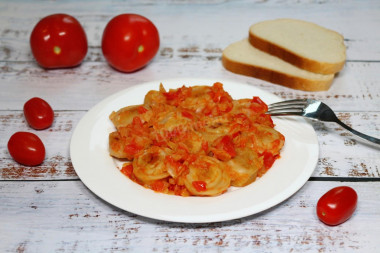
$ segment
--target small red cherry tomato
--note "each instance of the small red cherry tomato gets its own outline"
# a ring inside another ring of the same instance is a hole
[[[348,220],[352,215],[356,209],[358,197],[356,191],[350,187],[346,186],[340,186],[330,190],[321,197],[318,201],[316,211],[318,216],[321,221],[328,225],[332,225],[332,226],[340,224]]]
[[[49,104],[44,100],[40,98],[36,97],[34,97],[26,102],[24,105],[23,112],[24,110],[24,115],[29,125],[33,128],[37,130],[45,129],[51,126],[53,122],[54,118],[54,114],[53,110]]]
[[[102,38],[102,51],[105,58],[112,67],[122,72],[133,72],[147,65],[157,53],[160,44],[158,31],[155,25],[148,19],[140,15],[134,14],[122,14],[115,17],[109,21],[104,30]]]
[[[38,165],[42,163],[45,157],[45,148],[43,143],[38,136],[32,133],[28,132],[17,132],[12,135],[8,142],[8,150],[13,159],[17,162],[24,165],[30,166],[34,166]]]
[[[73,67],[79,65],[87,54],[87,50],[88,48],[86,35],[84,30],[80,23],[72,16],[65,14],[54,14],[45,17],[36,24],[30,36],[30,44],[33,55],[40,66],[47,69]]]

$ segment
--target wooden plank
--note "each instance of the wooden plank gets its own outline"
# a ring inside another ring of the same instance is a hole
[[[380,146],[365,141],[355,136],[335,123],[330,123],[313,121],[312,124],[317,134],[320,148],[319,162],[312,176],[333,177],[380,177],[380,168],[379,164],[380,158]],[[380,122],[379,113],[337,113],[338,117],[347,124],[359,131],[375,137],[380,138]],[[375,120],[376,123],[371,123],[367,124],[365,119],[368,117]]]
[[[348,49],[348,60],[374,61],[380,59],[380,53],[376,46],[380,43],[380,32],[377,28],[380,5],[378,1],[322,1],[236,1],[165,1],[165,5],[157,1],[114,1],[110,3],[106,1],[91,1],[92,8],[88,8],[89,1],[46,2],[41,0],[30,2],[25,1],[1,2],[0,6],[3,13],[0,17],[0,61],[31,61],[32,57],[29,47],[29,36],[35,24],[43,17],[59,11],[73,15],[81,22],[86,31],[90,47],[86,61],[98,61],[103,59],[99,48],[104,27],[111,18],[123,11],[137,13],[146,16],[156,24],[160,32],[163,48],[170,47],[172,43],[179,45],[188,43],[201,48],[210,45],[219,48],[225,48],[228,44],[247,36],[249,25],[263,20],[286,17],[296,18],[310,21],[340,32],[345,36]]]
[[[22,113],[18,111],[0,111],[0,138],[1,146],[4,148],[0,156],[0,180],[41,180],[64,179],[78,179],[70,160],[69,147],[70,139],[76,125],[85,113],[84,111],[56,111],[55,116],[55,121],[52,127],[46,130],[40,131],[36,131],[27,126]],[[332,123],[325,123],[314,121],[309,121],[317,132],[320,148],[319,162],[313,174],[314,177],[347,177],[380,178],[379,157],[380,147],[373,145],[356,138],[339,126]],[[38,135],[44,143],[47,151],[46,158],[42,165],[35,167],[28,167],[17,164],[10,156],[6,149],[6,144],[12,134],[17,131],[29,131]],[[378,113],[361,113],[340,113],[337,115],[348,124],[360,131],[380,138],[379,134],[380,118]]]
[[[85,112],[78,111],[74,112],[55,112],[55,119],[53,125],[49,129],[37,131],[30,128],[26,123],[22,112],[8,112],[0,111],[0,139],[2,150],[0,157],[0,169],[1,179],[16,180],[38,180],[45,179],[49,180],[56,179],[76,179],[77,177],[72,165],[69,152],[69,147],[71,136],[75,126],[78,122]],[[13,160],[6,149],[8,141],[11,135],[18,131],[25,131],[34,133],[39,136],[45,145],[46,155],[44,162],[40,166],[32,167],[24,166],[17,163]]]
[[[378,245],[378,235],[380,231],[380,202],[377,195],[380,190],[380,182],[345,183],[357,191],[359,198],[358,208],[349,222],[334,227],[326,226],[317,219],[315,209],[318,198],[331,188],[343,184],[335,182],[309,182],[290,199],[264,212],[232,221],[203,224],[185,224],[151,220],[118,209],[106,203],[92,194],[80,181],[65,181],[63,182],[0,182],[0,234],[2,235],[1,252],[109,252],[121,251],[142,252],[249,252],[256,250],[263,252],[375,252]]]
[[[380,138],[380,85],[379,77],[380,59],[379,42],[380,2],[371,0],[323,1],[299,0],[238,1],[222,0],[164,0],[115,0],[111,2],[102,0],[34,1],[16,0],[12,1],[0,1],[0,216],[0,252],[252,252],[376,252],[378,247],[378,235],[380,231],[380,202],[378,196],[380,190],[379,147],[362,142],[333,123],[311,122],[318,135],[320,151],[319,161],[310,181],[292,197],[280,204],[262,213],[231,221],[206,224],[186,224],[152,220],[119,209],[100,199],[88,190],[78,178],[71,163],[69,152],[70,138],[75,127],[86,111],[106,97],[118,91],[146,81],[191,77],[229,79],[258,87],[286,99],[311,97],[325,102],[333,108],[341,119],[356,129]],[[348,61],[329,91],[313,93],[293,90],[256,79],[237,75],[225,70],[220,63],[221,51],[230,43],[247,36],[248,27],[255,22],[279,17],[291,17],[311,21],[340,32],[345,38]],[[151,19],[159,29],[161,41],[160,52],[146,68],[131,74],[122,74],[110,68],[101,53],[100,42],[104,27],[111,18],[122,12],[139,13]],[[46,71],[36,65],[29,48],[29,36],[34,25],[41,17],[57,12],[65,12],[75,16],[84,25],[89,43],[89,51],[83,64],[77,68]],[[315,208],[318,198],[329,189],[339,185],[351,185],[359,194],[358,209],[349,221],[339,226],[328,227],[317,220]],[[47,149],[47,157],[41,166],[31,168],[19,165],[12,160],[6,148],[7,141],[14,131],[30,131],[39,135]],[[56,119],[53,126],[46,130],[36,132],[27,126],[22,114],[22,105],[33,96],[43,97],[54,107]]]
[[[108,96],[123,89],[146,82],[157,80],[157,88],[161,81],[172,78],[184,78],[188,77],[209,78],[220,81],[231,80],[249,84],[277,95],[284,99],[303,98],[311,98],[323,101],[332,107],[335,111],[348,112],[362,111],[375,112],[379,111],[380,105],[380,81],[378,77],[378,71],[380,67],[380,62],[349,62],[344,70],[336,78],[330,90],[323,92],[309,92],[294,90],[257,79],[234,74],[224,69],[219,60],[220,52],[215,53],[212,49],[202,48],[202,53],[194,52],[182,52],[173,49],[173,54],[186,54],[185,58],[177,57],[171,58],[162,52],[145,68],[137,72],[129,74],[124,74],[116,71],[103,62],[87,62],[76,68],[47,71],[29,63],[19,62],[15,63],[7,62],[0,62],[2,73],[0,77],[1,82],[0,105],[1,110],[21,110],[25,101],[34,96],[39,96],[47,100],[55,110],[87,110]]]

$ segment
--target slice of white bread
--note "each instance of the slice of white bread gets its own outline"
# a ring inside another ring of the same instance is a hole
[[[334,78],[334,74],[324,75],[311,72],[301,69],[279,58],[266,53],[257,49],[251,45],[247,38],[231,44],[223,50],[222,61],[223,66],[228,70],[235,73],[254,77],[295,89],[310,91],[319,91],[328,90]]]
[[[300,68],[313,72],[323,74],[331,74],[339,72],[344,66],[346,58],[346,48],[344,44],[344,39],[342,35],[334,31],[325,28],[313,23],[305,21],[293,19],[276,19],[253,24],[249,30],[249,41],[255,47],[270,54],[274,55]]]

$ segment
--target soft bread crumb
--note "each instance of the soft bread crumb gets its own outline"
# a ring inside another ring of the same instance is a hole
[[[268,53],[276,56],[299,67],[313,72],[325,74],[330,74],[338,72],[343,68],[346,58],[346,48],[344,44],[344,39],[342,35],[334,31],[325,28],[313,23],[294,19],[278,19],[261,22],[253,25],[249,28],[249,40],[252,45]]]
[[[252,46],[247,38],[231,44],[223,51],[222,62],[225,68],[235,73],[251,76],[296,89],[312,91],[323,90],[327,90],[330,86],[334,77],[333,74],[326,75],[310,72],[299,68],[274,56],[261,51]]]

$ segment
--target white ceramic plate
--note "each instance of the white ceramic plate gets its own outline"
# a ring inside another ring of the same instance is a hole
[[[315,132],[311,125],[301,118],[287,117],[279,118],[273,117],[276,129],[285,135],[285,144],[281,152],[281,157],[265,175],[253,183],[243,188],[232,188],[224,194],[214,197],[184,197],[161,194],[145,188],[131,181],[118,170],[118,162],[109,155],[108,148],[108,134],[114,131],[114,127],[108,117],[110,113],[128,105],[141,104],[146,93],[150,90],[157,90],[161,81],[165,88],[178,88],[182,86],[211,85],[218,80],[224,84],[224,88],[234,99],[247,98],[258,96],[267,104],[280,101],[278,97],[252,86],[226,80],[194,79],[182,79],[180,80],[162,80],[141,84],[121,91],[105,99],[91,109],[79,122],[72,136],[70,148],[71,159],[76,172],[84,184],[93,192],[107,202],[124,210],[143,216],[160,220],[191,223],[200,223],[222,221],[244,217],[257,213],[274,206],[285,200],[301,188],[311,175],[317,163],[319,151],[317,137]]]

